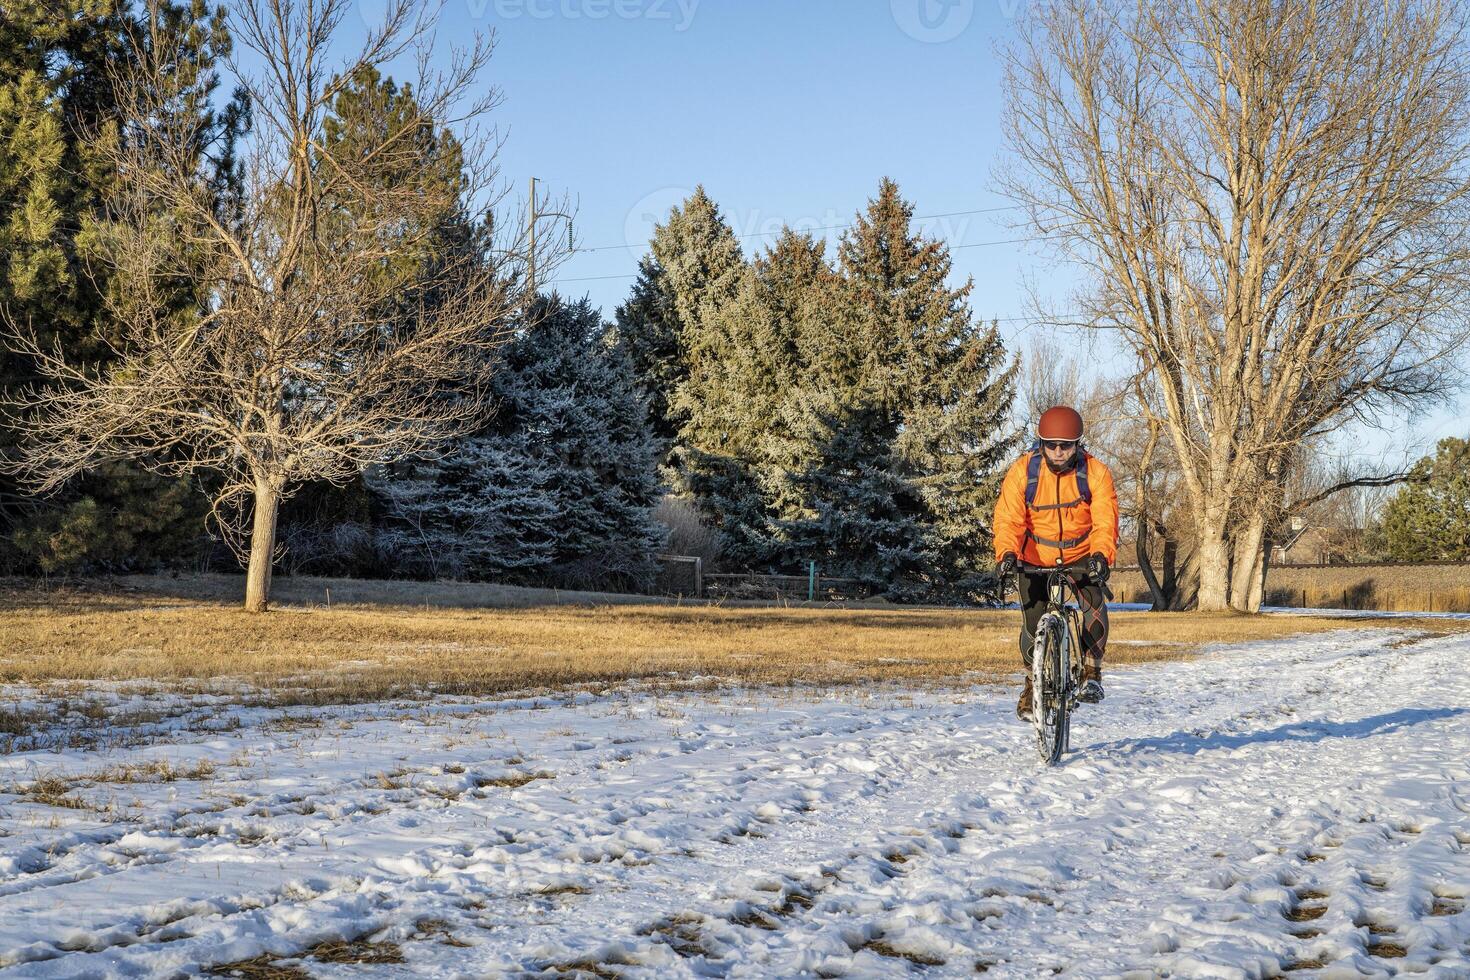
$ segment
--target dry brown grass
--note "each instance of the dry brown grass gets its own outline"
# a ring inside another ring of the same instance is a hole
[[[443,693],[481,696],[634,680],[663,684],[734,682],[763,685],[975,681],[1016,672],[1017,612],[920,608],[733,608],[704,605],[526,605],[510,608],[431,608],[415,605],[295,606],[256,616],[209,596],[185,597],[198,584],[186,582],[174,594],[90,587],[43,591],[18,582],[0,588],[0,681],[48,685],[90,680],[151,681],[182,690],[224,688],[243,681],[273,703],[343,703]],[[1203,643],[1234,642],[1344,628],[1343,620],[1202,614],[1129,613],[1113,617],[1112,665],[1181,658]],[[397,582],[359,585],[389,593]]]
[[[32,802],[60,808],[77,809],[86,809],[85,803],[69,794],[73,788],[73,783],[59,776],[47,774],[39,777],[23,787],[10,787],[7,792],[17,792],[22,799]]]
[[[1470,612],[1470,563],[1460,564],[1348,566],[1336,567],[1273,567],[1268,571],[1267,604],[1296,607],[1421,612]],[[1124,601],[1151,601],[1140,572],[1120,569],[1114,576],[1114,592]]]
[[[174,782],[180,780],[207,780],[215,775],[216,767],[210,759],[201,759],[180,767],[165,758],[109,768],[87,776],[88,780],[95,783],[116,783],[121,784]]]

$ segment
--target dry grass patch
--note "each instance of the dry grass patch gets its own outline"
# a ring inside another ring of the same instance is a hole
[[[1394,942],[1377,942],[1368,944],[1367,949],[1368,955],[1379,958],[1402,958],[1408,955],[1407,949],[1401,944]]]
[[[253,958],[219,965],[205,971],[206,975],[237,978],[241,980],[313,980],[312,975],[299,967],[288,964],[276,965],[277,958],[267,954],[262,954]]]
[[[25,786],[11,789],[24,801],[65,809],[87,809],[87,803],[69,794],[75,788],[73,782],[57,775],[44,775],[35,779]]]
[[[1402,611],[1470,612],[1470,562],[1395,565],[1391,564],[1311,567],[1273,566],[1268,572],[1266,604],[1296,607]],[[1140,573],[1133,569],[1115,571],[1113,582],[1114,594],[1127,601],[1150,601],[1150,594]]]
[[[404,605],[301,607],[253,616],[224,601],[100,589],[40,590],[14,585],[0,590],[0,681],[48,685],[64,682],[150,680],[177,690],[217,690],[248,683],[269,704],[349,703],[438,693],[475,696],[552,691],[578,685],[637,681],[676,685],[729,682],[757,685],[953,682],[998,679],[1019,670],[1016,642],[1020,615],[1014,611],[919,608],[738,608],[665,604],[496,608],[422,608]],[[1187,658],[1202,644],[1240,642],[1359,626],[1336,619],[1187,613],[1114,615],[1110,665]],[[1436,630],[1468,629],[1470,624],[1421,621]],[[4,727],[29,729],[38,719],[15,716]],[[375,583],[384,593],[397,583]]]
[[[862,947],[882,957],[905,960],[919,967],[940,966],[945,965],[945,960],[926,954],[902,951],[880,940],[875,939],[868,942]]]
[[[404,962],[401,946],[393,942],[370,942],[362,938],[350,941],[326,941],[311,948],[301,955],[323,963],[338,964],[396,964]]]
[[[214,763],[206,758],[185,766],[177,766],[167,759],[122,765],[101,771],[87,776],[89,782],[114,783],[163,783],[181,780],[205,780],[213,777],[216,770]]]
[[[553,774],[544,772],[534,773],[515,773],[505,776],[490,778],[475,778],[476,787],[518,788],[526,785],[535,780],[554,778]]]

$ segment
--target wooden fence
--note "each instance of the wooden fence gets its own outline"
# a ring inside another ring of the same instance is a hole
[[[1266,572],[1266,605],[1294,607],[1392,611],[1470,612],[1470,562],[1427,561],[1423,562],[1365,562],[1330,564],[1271,564]],[[1137,567],[1119,566],[1114,569],[1113,590],[1119,601],[1150,601],[1151,596]]]
[[[660,570],[656,590],[662,594],[697,598],[772,599],[834,601],[869,598],[873,591],[866,584],[853,579],[824,576],[814,569],[803,575],[762,574],[758,573],[704,573],[702,559],[692,556],[659,555]]]

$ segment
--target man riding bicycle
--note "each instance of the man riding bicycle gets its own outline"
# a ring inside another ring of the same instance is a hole
[[[1031,718],[1032,690],[1031,658],[1035,631],[1048,603],[1046,572],[1055,567],[1067,568],[1076,584],[1082,612],[1084,660],[1080,701],[1095,704],[1103,699],[1101,664],[1106,644],[1108,620],[1103,590],[1115,559],[1118,537],[1118,509],[1116,491],[1110,469],[1083,449],[1083,419],[1072,407],[1058,406],[1046,410],[1039,419],[1037,444],[1013,463],[1004,479],[994,515],[994,543],[998,574],[1004,578],[1020,570],[1023,617],[1020,650],[1027,672],[1017,708],[1018,718]],[[1041,566],[1034,573],[1024,566]]]

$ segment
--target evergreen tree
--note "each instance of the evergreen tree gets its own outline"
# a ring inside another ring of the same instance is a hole
[[[240,93],[217,112],[212,103],[219,82],[213,65],[230,50],[222,12],[209,10],[201,2],[165,4],[147,21],[123,3],[55,4],[21,0],[0,7],[0,176],[0,310],[14,322],[28,325],[77,360],[101,365],[111,358],[112,327],[103,310],[108,283],[90,258],[107,248],[105,213],[113,177],[96,144],[116,137],[113,75],[139,53],[127,38],[142,37],[145,54],[161,45],[175,49],[173,106],[198,124],[200,155],[209,154],[219,183],[228,187],[236,174],[235,145],[249,119]],[[122,571],[190,560],[202,528],[204,502],[185,481],[151,475],[120,463],[80,478],[54,497],[39,499],[23,494],[11,476],[0,476],[0,568],[62,570],[92,566]],[[34,369],[27,360],[0,348],[0,396],[34,382]],[[0,435],[0,456],[8,455],[16,434],[10,429]],[[182,315],[188,315],[193,299],[183,290],[174,298]]]
[[[678,431],[670,404],[671,397],[688,375],[680,347],[680,329],[674,301],[665,272],[651,253],[643,258],[630,296],[616,311],[616,341],[632,365],[636,385],[645,402],[653,433],[665,450],[672,445]]]
[[[467,212],[463,146],[450,130],[436,129],[417,102],[411,84],[400,85],[371,67],[363,67],[344,84],[324,122],[325,152],[338,157],[372,161],[363,178],[381,192],[369,198],[348,192],[325,219],[376,228],[383,216],[401,213],[394,210],[395,198],[422,197],[431,189],[443,193],[443,200],[455,203],[437,213],[437,222],[428,226],[402,230],[383,260],[383,275],[391,281],[411,280],[416,271],[441,262],[446,252],[475,247],[487,230],[474,228]],[[415,297],[403,296],[398,302],[405,311],[419,308]],[[359,214],[367,206],[383,213]]]
[[[839,245],[840,272],[828,330],[804,330],[799,337],[809,374],[809,390],[796,392],[787,408],[788,427],[804,443],[808,461],[792,482],[808,516],[785,522],[797,554],[823,554],[829,572],[888,586],[916,577],[930,590],[967,590],[988,562],[987,513],[1001,464],[1013,448],[1005,424],[1014,388],[1014,366],[1007,366],[997,330],[976,325],[968,303],[972,282],[953,289],[947,285],[951,262],[947,245],[912,232],[913,209],[892,180],[884,180],[878,194]]]
[[[873,591],[904,599],[923,591],[923,580],[932,576],[935,559],[928,531],[932,516],[906,462],[895,450],[890,413],[874,401],[850,403],[819,393],[803,397],[800,413],[793,419],[798,425],[797,434],[812,450],[813,461],[791,478],[796,489],[804,495],[808,516],[785,521],[795,556],[816,562],[826,574],[856,579]]]
[[[823,244],[787,228],[774,246],[757,258],[733,300],[717,311],[712,319],[720,344],[720,356],[709,365],[681,437],[681,477],[707,516],[722,533],[724,558],[743,567],[780,567],[793,561],[778,529],[778,520],[789,506],[792,439],[783,426],[782,410],[793,389],[806,383],[799,336],[806,329],[824,329],[820,320],[821,291],[831,285],[832,273],[823,257]]]
[[[719,368],[719,360],[726,347],[717,314],[737,295],[748,269],[733,231],[701,185],[656,228],[631,296],[617,312],[617,337],[628,354],[647,398],[655,432],[660,438],[683,441],[691,413],[696,411]]]
[[[387,499],[394,517],[393,543],[425,562],[448,563],[451,574],[532,584],[582,588],[641,588],[651,582],[660,535],[651,515],[660,493],[654,442],[625,352],[608,341],[604,325],[585,299],[573,306],[555,295],[540,300],[522,333],[505,346],[493,389],[499,412],[485,430],[454,445],[443,459],[418,463],[378,477],[374,485]]]
[[[366,65],[342,85],[323,124],[324,152],[338,158],[370,160],[362,178],[384,193],[367,198],[349,193],[318,220],[380,225],[380,214],[361,212],[365,207],[392,208],[396,195],[433,195],[452,204],[437,215],[437,222],[424,227],[404,228],[381,262],[382,275],[390,282],[442,282],[435,273],[455,257],[483,253],[491,230],[469,218],[463,169],[465,151],[454,134],[427,119],[410,84],[401,84]],[[376,499],[361,474],[339,486],[322,480],[308,482],[280,506],[277,534],[285,566],[323,574],[413,573],[436,577],[462,575],[470,559],[460,554],[456,543],[440,535],[435,552],[413,551],[428,563],[414,569],[380,568],[373,550],[371,502]],[[373,330],[412,329],[412,317],[434,307],[435,299],[412,287],[397,291]],[[393,491],[414,487],[416,462],[402,464]],[[462,459],[447,464],[465,470],[495,463]],[[405,541],[416,542],[421,538],[402,525],[394,532]],[[443,513],[447,527],[464,522]]]
[[[1377,535],[1380,549],[1392,559],[1410,561],[1470,559],[1470,439],[1446,438],[1438,444],[1435,456],[1422,458],[1411,471],[1411,482],[1405,484],[1384,508]]]

